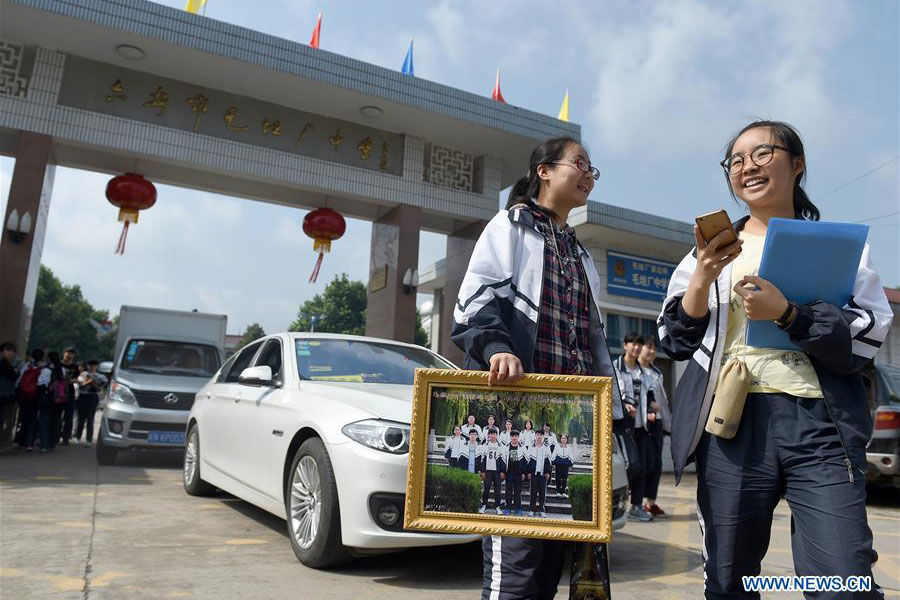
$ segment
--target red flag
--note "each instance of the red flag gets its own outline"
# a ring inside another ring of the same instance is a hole
[[[491,96],[492,99],[499,102],[506,103],[506,102],[502,95],[500,87],[500,70],[498,67],[497,71],[495,85],[492,91]]]
[[[320,35],[322,19],[322,15],[323,14],[319,13],[316,25],[309,45],[315,49],[319,49],[320,43]]]

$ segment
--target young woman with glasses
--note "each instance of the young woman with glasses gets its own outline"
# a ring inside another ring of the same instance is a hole
[[[672,452],[677,479],[689,461],[696,458],[698,477],[698,511],[704,543],[706,599],[760,597],[746,591],[741,577],[757,575],[767,550],[774,509],[783,495],[791,510],[793,555],[796,573],[801,576],[871,576],[875,555],[865,507],[865,449],[872,427],[860,370],[870,363],[887,334],[893,315],[865,247],[850,300],[842,307],[822,301],[797,304],[757,274],[769,218],[819,220],[819,211],[801,187],[806,173],[806,158],[800,137],[788,123],[760,120],[746,126],[728,144],[722,164],[731,194],[746,206],[750,214],[734,224],[740,240],[725,246],[725,232],[706,241],[695,226],[696,248],[682,260],[672,277],[660,319],[660,345],[674,360],[690,360],[676,390],[672,420]],[[722,365],[732,357],[745,361],[751,383],[735,437],[727,439],[704,432]],[[800,350],[790,351],[747,346],[744,334],[746,321],[772,320],[785,330]],[[883,598],[879,590],[851,595],[855,598]],[[815,596],[819,598],[848,598],[848,594],[835,592]]]
[[[453,341],[465,351],[465,368],[489,371],[490,384],[514,383],[526,373],[613,375],[612,364],[600,322],[599,299],[602,287],[592,258],[566,221],[572,209],[585,206],[600,172],[592,166],[587,152],[576,139],[555,137],[538,146],[531,154],[527,174],[512,187],[507,207],[490,221],[476,243],[454,312]],[[493,536],[483,539],[484,571],[482,598],[554,598],[562,572],[564,547],[562,542]],[[604,560],[604,585],[609,589]]]

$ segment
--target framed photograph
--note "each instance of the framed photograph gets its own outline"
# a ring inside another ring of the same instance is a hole
[[[404,528],[432,532],[502,535],[576,541],[607,542],[611,539],[612,460],[611,377],[547,375],[527,375],[513,385],[488,385],[488,372],[479,371],[418,369],[415,376]]]

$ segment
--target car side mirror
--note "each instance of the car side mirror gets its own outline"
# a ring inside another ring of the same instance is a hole
[[[244,369],[239,376],[238,380],[240,384],[263,386],[275,386],[276,384],[273,380],[271,367],[267,366],[257,366]]]

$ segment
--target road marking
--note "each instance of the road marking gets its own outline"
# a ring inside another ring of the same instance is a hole
[[[236,539],[232,539],[225,541],[226,545],[234,546],[253,545],[257,545],[270,543],[266,540],[246,538],[238,538]]]
[[[70,527],[75,528],[91,528],[91,523],[86,521],[61,521],[54,523],[58,526]]]
[[[61,476],[37,476],[32,479],[40,481],[62,481],[69,480],[71,477]]]
[[[107,572],[109,573],[104,573],[96,577],[91,580],[91,588],[108,586],[113,580],[128,577],[130,574],[119,572]]]

